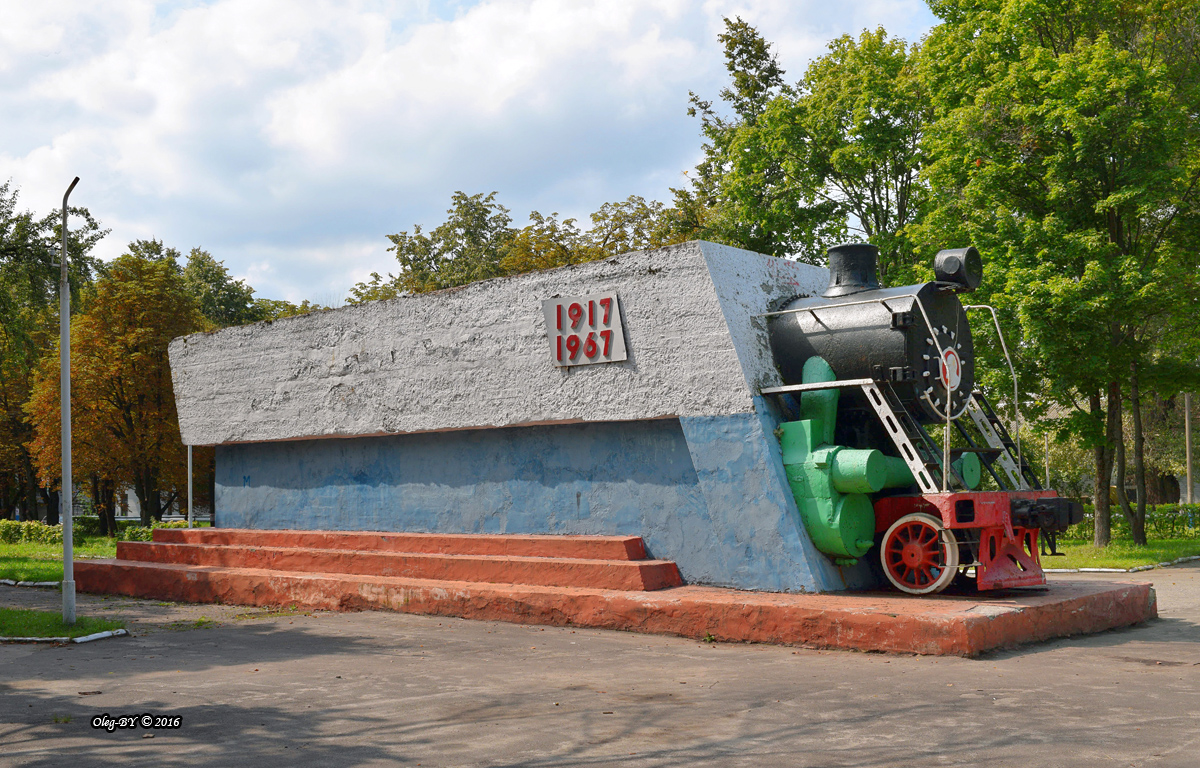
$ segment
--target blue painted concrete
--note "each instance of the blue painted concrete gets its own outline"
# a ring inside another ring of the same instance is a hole
[[[225,527],[350,530],[394,530],[452,533],[557,533],[639,535],[644,539],[652,557],[675,560],[687,582],[786,592],[844,589],[843,574],[812,546],[787,487],[774,430],[778,420],[760,403],[760,414],[461,431],[429,434],[296,441],[217,446],[216,525]]]
[[[776,517],[779,535],[786,545],[790,557],[810,568],[813,582],[819,591],[835,591],[850,588],[868,588],[880,586],[879,578],[862,558],[854,567],[835,566],[831,560],[817,550],[803,524],[799,509],[791,492],[783,462],[781,446],[776,431],[784,419],[772,401],[757,395],[754,399],[759,430],[753,434],[758,443],[758,470],[769,475],[769,479],[763,479],[763,485],[769,494],[769,504],[764,504],[763,514],[769,516],[768,508],[782,508],[787,513]]]

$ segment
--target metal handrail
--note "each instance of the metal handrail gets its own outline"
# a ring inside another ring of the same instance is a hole
[[[904,294],[892,296],[851,302],[843,302],[835,304],[823,304],[818,306],[774,311],[753,316],[756,317],[767,317],[811,311],[818,309],[827,309],[879,303],[884,305],[890,312],[890,307],[886,307],[886,302],[893,299],[912,298],[919,300],[915,294]]]
[[[832,389],[856,387],[873,381],[868,379],[853,379],[795,385],[785,385],[777,387],[766,387],[760,388],[760,394],[784,394],[796,392],[815,391]]]
[[[999,340],[1002,346],[1014,385],[1014,399],[1013,404],[1015,429],[1014,433],[1017,447],[1017,465],[1020,472],[1023,465],[1020,430],[1021,422],[1019,408],[1019,387],[1017,377],[998,319],[997,311],[989,305],[964,305],[964,310],[981,309],[988,309],[992,316]]]

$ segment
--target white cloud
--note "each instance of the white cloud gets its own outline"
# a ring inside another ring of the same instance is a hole
[[[916,40],[933,19],[919,0],[861,0],[840,4],[778,0],[595,0],[484,0],[480,2],[253,0],[159,4],[127,0],[80,3],[13,3],[0,32],[0,179],[12,177],[26,204],[40,212],[55,207],[72,175],[83,178],[72,198],[114,229],[99,251],[110,258],[135,237],[157,236],[182,250],[202,245],[266,296],[298,299],[342,291],[371,272],[391,268],[385,233],[440,221],[452,190],[497,191],[519,220],[530,208],[582,216],[604,202],[636,194],[663,199],[698,157],[698,125],[685,115],[688,90],[714,98],[726,78],[717,34],[724,16],[741,15],[771,41],[793,80],[832,36],[882,24],[895,34]]]

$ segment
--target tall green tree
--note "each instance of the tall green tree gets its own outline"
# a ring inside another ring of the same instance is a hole
[[[61,213],[56,211],[42,217],[18,209],[18,192],[9,181],[0,185],[0,471],[5,477],[0,515],[8,516],[18,507],[26,518],[35,514],[39,492],[46,501],[51,523],[57,519],[57,508],[39,479],[27,445],[34,435],[23,408],[31,393],[36,366],[57,333],[59,262],[61,237]],[[73,303],[77,303],[79,289],[90,282],[97,264],[89,252],[106,233],[85,208],[70,208],[68,252]]]
[[[182,276],[185,288],[193,297],[211,329],[216,329],[303,314],[327,308],[305,299],[299,305],[288,301],[254,297],[255,290],[243,280],[233,278],[222,262],[201,248],[193,248],[188,254],[186,265],[180,266],[181,252],[156,239],[132,241],[127,248],[128,254],[168,265]],[[105,265],[101,264],[100,269],[104,275]]]
[[[606,257],[634,251],[652,249],[683,242],[695,234],[684,220],[679,210],[657,201],[648,201],[640,196],[632,195],[623,201],[603,204],[598,210],[590,215],[592,226],[588,233],[590,244]]]
[[[497,267],[497,275],[511,275],[585,262],[603,256],[603,252],[596,248],[589,239],[588,234],[579,228],[575,219],[569,218],[560,221],[556,212],[546,217],[534,210],[530,215],[530,223],[520,230],[512,229],[512,234],[498,248],[499,261]]]
[[[938,0],[929,4],[942,21],[924,43],[923,72],[936,115],[925,146],[934,158],[928,171],[935,202],[924,232],[930,240],[972,242],[990,256],[985,283],[993,300],[1017,326],[1022,367],[1032,374],[1045,400],[1073,409],[1068,425],[1093,445],[1097,546],[1109,542],[1109,477],[1124,468],[1123,400],[1150,378],[1163,393],[1195,382],[1195,365],[1151,344],[1151,337],[1180,326],[1197,302],[1197,182],[1200,177],[1200,63],[1194,2],[1161,0]],[[1140,521],[1125,502],[1136,537],[1144,539]]]
[[[693,95],[691,113],[701,118],[705,157],[698,167],[691,191],[677,193],[677,207],[684,211],[703,198],[714,211],[701,227],[703,235],[753,250],[821,264],[826,248],[853,235],[881,247],[880,274],[883,281],[898,284],[911,280],[915,256],[908,228],[921,217],[928,190],[919,176],[926,159],[921,139],[931,111],[915,62],[917,52],[902,40],[890,39],[882,28],[832,40],[827,54],[813,61],[796,85],[787,85],[769,47],[756,30],[739,19],[727,22],[722,40],[733,85],[720,93],[731,114],[722,116],[712,104]]]
[[[211,254],[199,248],[192,248],[182,272],[184,284],[189,292],[197,299],[200,311],[216,329],[255,322],[266,318],[263,309],[254,303],[254,289],[241,280],[236,280],[231,277],[223,262],[215,259]]]
[[[257,319],[271,321],[286,317],[294,316],[331,308],[306,299],[299,304],[292,303],[286,300],[279,300],[258,298],[253,301],[253,311]]]
[[[790,184],[778,155],[767,147],[756,129],[760,117],[776,97],[791,93],[771,46],[754,27],[739,18],[725,20],[725,31],[717,36],[724,48],[725,65],[732,82],[718,94],[723,106],[690,92],[688,114],[701,120],[703,159],[689,175],[690,186],[674,190],[675,206],[686,225],[697,237],[775,255],[786,255],[815,248],[810,232],[828,218],[827,210],[811,210],[805,203],[805,195]],[[754,152],[753,162],[747,163],[741,155]]]
[[[776,98],[760,121],[770,144],[784,149],[783,168],[812,205],[828,204],[832,222],[843,223],[849,236],[873,243],[880,248],[879,277],[886,284],[898,285],[913,282],[917,255],[908,229],[923,216],[928,188],[920,176],[928,157],[921,143],[931,114],[928,97],[918,74],[916,46],[909,47],[903,39],[890,39],[882,27],[863,31],[857,39],[846,34],[829,43],[829,53],[813,61],[795,90],[795,98]]]
[[[163,262],[168,264],[178,273],[181,269],[179,262],[182,257],[181,253],[178,249],[168,246],[157,238],[132,240],[126,248],[126,254],[155,262]]]
[[[386,278],[374,272],[371,280],[351,289],[351,302],[358,302],[395,297],[402,293],[420,293],[454,286],[499,275],[503,250],[514,235],[508,209],[496,202],[496,193],[469,195],[459,191],[453,194],[447,220],[426,234],[420,225],[414,225],[412,233],[405,231],[386,236],[393,244],[388,250],[394,254],[399,264],[399,272]]]

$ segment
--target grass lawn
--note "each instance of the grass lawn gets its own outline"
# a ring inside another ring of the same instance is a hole
[[[1129,540],[1115,540],[1107,547],[1097,549],[1090,542],[1074,541],[1059,541],[1058,551],[1066,553],[1066,557],[1042,557],[1042,563],[1045,568],[1129,568],[1166,562],[1185,556],[1200,555],[1200,539],[1151,540],[1145,547],[1135,545]]]
[[[16,581],[62,581],[62,547],[58,544],[19,543],[17,544],[0,544],[0,579],[10,579]],[[116,541],[105,537],[90,537],[74,548],[74,559],[97,558],[115,558]]]
[[[0,609],[0,637],[78,637],[108,630],[123,628],[123,621],[100,619],[78,616],[75,625],[63,625],[61,613],[21,609]]]

